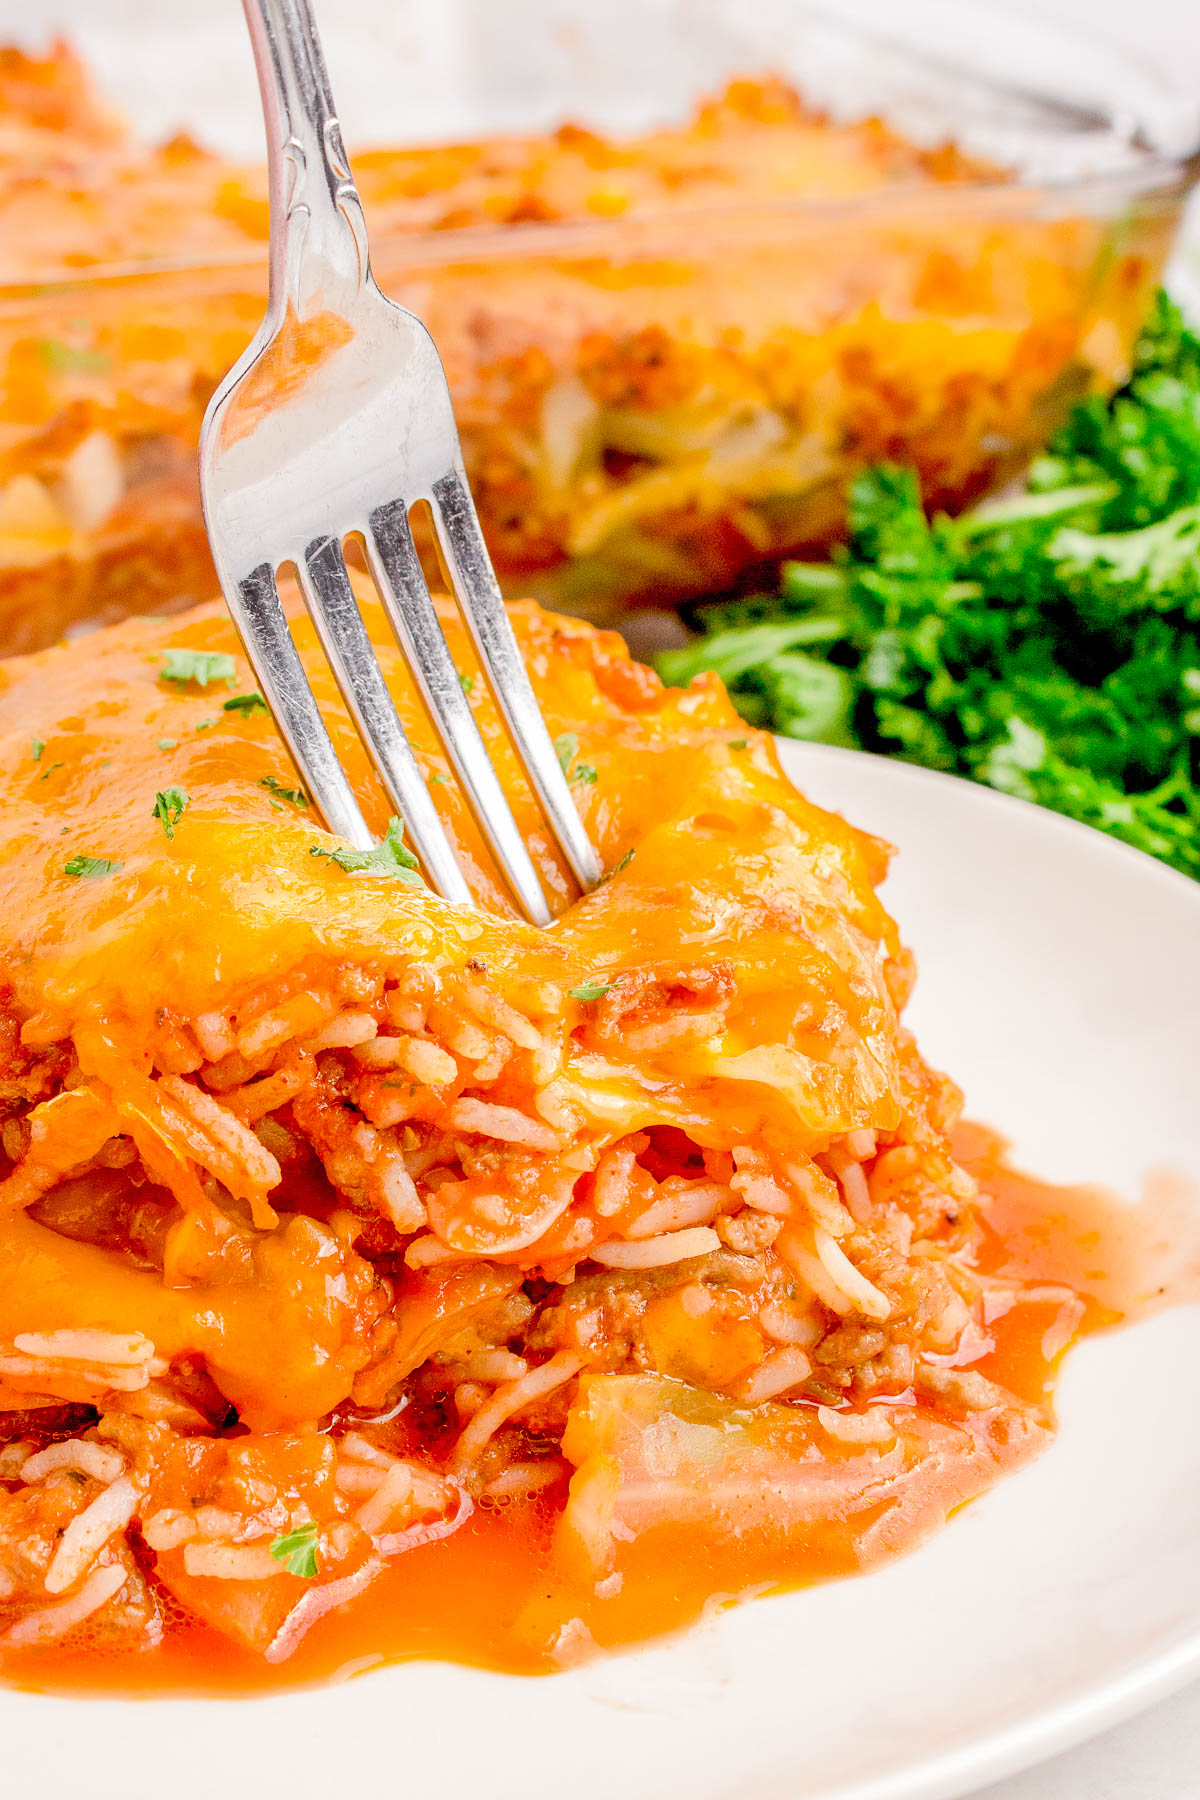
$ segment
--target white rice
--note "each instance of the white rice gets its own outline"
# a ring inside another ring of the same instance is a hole
[[[466,1379],[497,1385],[520,1379],[528,1372],[528,1363],[525,1358],[505,1349],[496,1348],[475,1351],[466,1360]]]
[[[108,1390],[123,1392],[137,1392],[148,1386],[152,1364],[148,1362],[133,1366],[100,1365],[65,1359],[53,1359],[41,1356],[25,1356],[0,1352],[0,1376],[46,1383],[63,1375],[90,1387],[98,1394]]]
[[[16,1350],[27,1356],[120,1367],[135,1367],[153,1360],[155,1349],[153,1343],[139,1332],[119,1333],[90,1329],[63,1329],[46,1332],[18,1334],[12,1341]]]
[[[200,1049],[210,1063],[220,1061],[233,1050],[235,1039],[226,1019],[220,1013],[212,1012],[200,1015],[193,1021],[192,1030]]]
[[[214,1144],[233,1158],[244,1183],[269,1191],[278,1185],[282,1175],[279,1164],[250,1128],[209,1094],[179,1076],[162,1075],[157,1085]]]
[[[22,1646],[55,1641],[97,1611],[120,1592],[127,1582],[127,1571],[119,1564],[109,1564],[93,1571],[83,1583],[76,1594],[62,1601],[27,1614],[5,1633],[2,1641],[14,1646]]]
[[[183,1555],[185,1571],[191,1576],[248,1581],[258,1581],[275,1577],[285,1572],[285,1564],[274,1557],[266,1545],[243,1545],[211,1541],[198,1542],[193,1541],[185,1543]]]
[[[621,1269],[643,1269],[663,1266],[707,1254],[720,1248],[721,1241],[717,1233],[709,1227],[698,1227],[660,1235],[652,1239],[635,1242],[610,1240],[591,1249],[590,1258],[603,1266]]]
[[[63,1593],[77,1581],[111,1537],[130,1523],[136,1512],[141,1497],[139,1489],[128,1476],[120,1476],[101,1492],[65,1529],[45,1576],[45,1588],[52,1593]]]
[[[646,1239],[692,1226],[708,1224],[720,1210],[730,1205],[733,1197],[729,1189],[721,1184],[709,1181],[688,1181],[672,1176],[659,1185],[659,1196],[625,1228],[629,1239]]]
[[[811,1347],[823,1335],[824,1325],[810,1313],[798,1315],[774,1304],[767,1304],[761,1309],[757,1321],[776,1343],[794,1345],[803,1349]]]
[[[189,1514],[173,1508],[162,1508],[145,1519],[142,1524],[142,1534],[149,1547],[156,1552],[174,1549],[197,1535],[197,1527],[194,1518]]]
[[[387,1477],[388,1470],[363,1463],[341,1462],[335,1472],[335,1484],[339,1492],[352,1496],[364,1496],[374,1494]]]
[[[840,1238],[852,1230],[854,1221],[843,1204],[835,1182],[814,1162],[806,1160],[801,1162],[787,1164],[785,1171],[789,1186],[802,1197],[806,1209],[814,1225],[825,1230],[834,1238]]]
[[[564,1465],[555,1459],[537,1462],[515,1462],[510,1464],[483,1488],[483,1493],[493,1499],[507,1499],[520,1498],[539,1491],[561,1479],[564,1473]]]
[[[594,1211],[601,1217],[615,1216],[626,1208],[631,1196],[633,1170],[636,1164],[636,1150],[628,1145],[617,1145],[605,1152],[596,1167],[592,1204]]]
[[[340,1008],[333,996],[323,992],[311,992],[264,1013],[248,1024],[238,1034],[235,1047],[246,1060],[253,1060],[265,1052],[276,1048],[299,1035],[310,1035]]]
[[[433,1234],[427,1234],[414,1240],[405,1250],[404,1261],[409,1268],[418,1269],[456,1260],[463,1260],[463,1253],[453,1249]]]
[[[397,1463],[383,1477],[374,1491],[356,1513],[356,1521],[371,1537],[383,1532],[400,1506],[411,1506],[414,1496],[414,1484],[412,1470],[404,1463]]]
[[[784,1229],[775,1240],[776,1251],[805,1287],[835,1313],[843,1315],[851,1311],[851,1302],[831,1275],[819,1256],[804,1241],[802,1233],[796,1228]]]
[[[562,1148],[559,1134],[545,1125],[537,1123],[515,1108],[465,1097],[457,1100],[448,1111],[448,1123],[456,1129],[480,1134],[537,1151],[550,1153]]]
[[[527,1018],[489,990],[474,984],[466,984],[462,990],[462,1000],[483,1024],[500,1032],[521,1048],[533,1052],[543,1051],[547,1048],[546,1041]]]
[[[794,1198],[786,1193],[775,1178],[765,1155],[746,1146],[739,1146],[733,1153],[736,1172],[730,1180],[731,1189],[742,1196],[746,1204],[754,1209],[782,1218],[789,1218],[795,1211]]]
[[[340,1441],[339,1446],[342,1455],[357,1461],[386,1469],[390,1467],[394,1459],[390,1457],[361,1434],[349,1431]]]
[[[310,1051],[339,1048],[357,1048],[371,1043],[377,1036],[378,1024],[373,1014],[363,1011],[346,1010],[337,1015],[315,1034],[306,1040],[305,1047]]]
[[[458,1078],[458,1066],[454,1058],[439,1045],[420,1037],[410,1036],[396,1040],[400,1047],[400,1063],[418,1082],[433,1087],[447,1086]]]
[[[797,1386],[811,1375],[811,1364],[807,1355],[798,1346],[784,1346],[768,1354],[753,1373],[739,1384],[736,1397],[746,1404],[757,1405]]]
[[[453,1460],[456,1467],[463,1468],[474,1462],[499,1428],[535,1401],[553,1392],[574,1377],[582,1365],[583,1358],[575,1352],[561,1350],[547,1362],[519,1379],[496,1390],[488,1401],[475,1414],[461,1435],[455,1447]]]
[[[28,1483],[37,1482],[56,1470],[73,1470],[106,1484],[115,1481],[125,1470],[125,1461],[121,1453],[96,1443],[80,1439],[74,1439],[50,1445],[26,1459],[21,1469],[21,1478]]]
[[[863,1276],[832,1237],[818,1227],[814,1233],[814,1245],[821,1261],[832,1279],[858,1310],[868,1317],[880,1321],[888,1320],[892,1311],[891,1303],[883,1293]]]
[[[848,1443],[861,1444],[893,1442],[897,1435],[897,1427],[892,1413],[881,1407],[873,1407],[861,1412],[841,1412],[821,1405],[817,1410],[818,1418],[823,1428],[833,1436]]]

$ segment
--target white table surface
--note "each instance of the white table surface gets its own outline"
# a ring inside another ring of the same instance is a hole
[[[978,1792],[975,1800],[1195,1800],[1200,1791],[1200,1685],[1194,1685],[1156,1708],[1068,1753]]]
[[[979,1792],[978,1800],[1200,1800],[1200,1689],[1198,1685],[1077,1749]],[[1190,68],[1200,88],[1200,0],[1058,0],[1026,0],[1033,10],[1080,22],[1177,71]],[[43,41],[53,30],[92,40],[108,24],[127,31],[133,25],[150,26],[158,9],[177,20],[187,0],[0,0],[0,41]],[[439,4],[434,0],[319,0],[333,70],[339,67],[339,39],[346,37],[348,55],[362,49],[364,22],[377,15],[385,32],[393,36],[400,18]],[[227,0],[204,16],[187,7],[192,24],[223,39],[240,30],[234,0]],[[248,101],[254,102],[248,64],[235,55],[228,64],[232,87],[245,86]],[[170,109],[169,84],[160,93],[158,107]]]

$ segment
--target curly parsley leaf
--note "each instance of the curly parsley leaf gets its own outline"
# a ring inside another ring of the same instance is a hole
[[[258,784],[280,800],[286,801],[298,807],[306,808],[310,802],[307,793],[301,786],[287,787],[275,777],[270,775],[261,779]]]
[[[569,996],[584,1002],[594,1002],[604,997],[611,989],[612,983],[597,983],[591,982],[581,984],[568,990]]]
[[[565,733],[554,740],[554,748],[561,768],[569,782],[584,785],[593,785],[598,778],[596,769],[589,764],[578,761],[579,742],[576,733]]]
[[[156,793],[152,816],[161,823],[164,834],[169,841],[174,839],[176,827],[189,803],[189,795],[179,787],[173,786]]]
[[[180,684],[194,683],[202,689],[212,682],[223,681],[232,683],[236,675],[235,659],[230,654],[174,647],[164,652],[164,665],[159,675],[162,680]]]
[[[382,843],[370,851],[330,850],[318,845],[310,846],[309,854],[329,861],[345,872],[383,876],[402,881],[410,885],[422,885],[417,859],[403,844],[404,825],[400,818],[392,816]]]
[[[77,878],[98,879],[119,871],[124,863],[106,858],[77,853],[68,860],[64,867],[64,872],[69,876]]]
[[[778,593],[698,605],[690,611],[699,639],[657,659],[664,680],[684,683],[705,668],[720,674],[748,722],[811,741],[844,743],[972,778],[1058,810],[1200,878],[1200,340],[1161,294],[1136,349],[1132,378],[1118,395],[1081,404],[1031,472],[1027,494],[983,503],[957,519],[927,518],[914,472],[884,465],[867,471],[852,485],[848,543],[827,565],[785,564]]]
[[[319,1543],[319,1531],[316,1523],[309,1521],[272,1540],[269,1553],[293,1575],[305,1579],[314,1579],[319,1571],[318,1549]]]

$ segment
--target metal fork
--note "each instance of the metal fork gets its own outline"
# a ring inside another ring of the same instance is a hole
[[[201,493],[212,552],[224,594],[277,725],[313,802],[329,828],[363,850],[375,844],[326,730],[289,630],[275,579],[280,565],[295,563],[305,602],[352,717],[432,886],[449,900],[471,905],[470,891],[396,713],[351,588],[342,547],[348,534],[361,534],[383,607],[498,867],[528,919],[544,925],[551,917],[537,873],[488,754],[431,600],[408,522],[413,503],[427,500],[458,602],[525,772],[576,881],[586,890],[602,875],[520,657],[469,492],[445,374],[432,338],[417,317],[382,295],[371,274],[364,218],[335,115],[322,53],[308,0],[243,0],[255,53],[268,137],[271,229],[268,309],[260,332],[215,393],[205,417],[200,442]]]

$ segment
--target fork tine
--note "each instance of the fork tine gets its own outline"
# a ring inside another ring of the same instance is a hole
[[[388,616],[497,864],[528,917],[538,926],[550,923],[550,915],[537,874],[476,723],[453,662],[415,550],[404,501],[395,500],[371,512],[366,542],[371,567]]]
[[[328,828],[362,850],[370,849],[375,841],[342,769],[311,690],[287,623],[270,563],[264,561],[240,582],[226,582],[226,596],[244,647],[292,759],[310,797]]]
[[[453,471],[432,484],[433,511],[440,541],[466,621],[517,749],[559,845],[579,885],[586,891],[599,881],[604,870],[584,828],[517,647],[460,460]]]
[[[458,904],[473,905],[471,893],[412,751],[372,647],[346,569],[340,541],[326,535],[309,543],[300,567],[301,584],[308,608],[344,699],[382,779],[392,805],[402,817],[430,884],[445,898]]]

